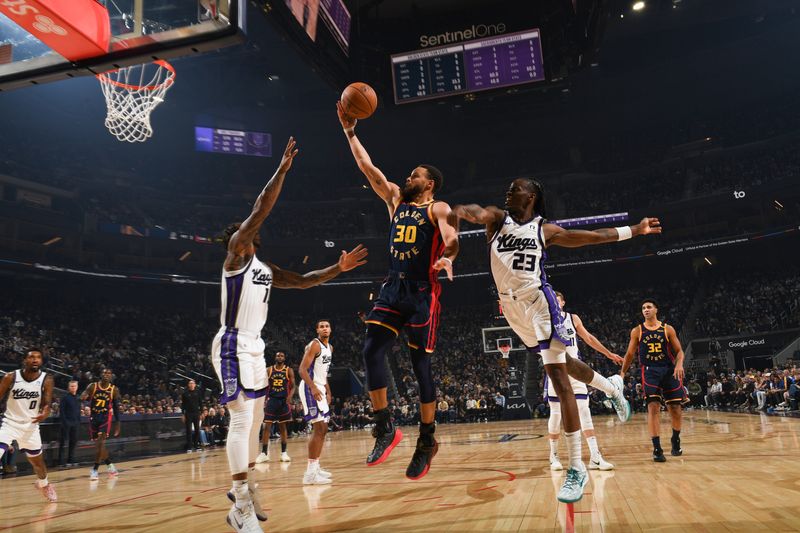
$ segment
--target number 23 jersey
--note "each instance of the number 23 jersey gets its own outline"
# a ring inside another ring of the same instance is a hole
[[[540,288],[545,280],[543,273],[543,262],[546,257],[544,250],[544,240],[542,234],[543,218],[538,216],[523,224],[518,224],[507,212],[501,226],[489,242],[490,262],[492,274],[499,294],[509,294],[523,290]]]

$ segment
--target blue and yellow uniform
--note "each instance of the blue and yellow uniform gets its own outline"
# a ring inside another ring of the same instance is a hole
[[[114,391],[115,385],[109,384],[106,388],[102,388],[100,382],[96,382],[92,396],[89,398],[90,408],[90,436],[91,440],[95,440],[101,433],[109,436],[111,432],[111,426],[113,414]]]
[[[392,215],[389,243],[390,270],[382,285],[380,293],[365,322],[371,324],[379,324],[398,334],[402,328],[406,328],[409,346],[415,349],[421,348],[430,353],[434,351],[440,311],[439,296],[442,289],[432,265],[443,255],[444,243],[432,212],[434,201],[421,204],[404,202],[399,204]]]
[[[684,388],[681,380],[676,379],[673,375],[675,368],[675,358],[671,351],[670,345],[667,333],[666,324],[662,322],[656,329],[650,329],[643,323],[639,325],[639,339],[638,354],[642,375],[643,390],[647,401],[659,401],[663,399],[665,403],[681,402],[684,395]]]
[[[275,366],[270,367],[268,378],[268,398],[265,409],[265,421],[280,422],[285,422],[291,420],[291,412],[287,398],[289,389],[291,382],[289,375],[288,366],[284,365],[282,369],[278,370]]]

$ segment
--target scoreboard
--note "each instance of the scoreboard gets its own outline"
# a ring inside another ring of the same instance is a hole
[[[271,135],[269,133],[210,128],[206,127],[195,127],[195,147],[196,151],[234,154],[265,157],[272,157]]]
[[[545,80],[543,58],[539,28],[520,32],[434,48],[392,55],[391,59],[395,100],[396,104],[517,85]]]

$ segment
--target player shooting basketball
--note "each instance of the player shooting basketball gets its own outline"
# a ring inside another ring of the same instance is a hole
[[[406,329],[413,368],[420,389],[420,433],[414,454],[406,471],[408,479],[419,479],[427,473],[438,448],[435,438],[435,386],[431,368],[431,357],[435,347],[440,312],[439,297],[441,290],[438,275],[442,269],[452,281],[453,263],[459,251],[458,235],[448,220],[450,209],[448,204],[434,199],[434,195],[442,186],[443,176],[437,168],[430,165],[418,165],[406,179],[403,188],[389,181],[379,168],[375,166],[355,133],[356,120],[347,116],[340,101],[337,105],[338,115],[356,162],[374,190],[386,204],[391,223],[389,242],[390,270],[372,309],[366,319],[367,330],[363,353],[375,424],[373,435],[376,439],[374,448],[367,458],[367,465],[373,466],[385,461],[402,438],[402,432],[394,426],[388,406],[385,354],[401,330]]]

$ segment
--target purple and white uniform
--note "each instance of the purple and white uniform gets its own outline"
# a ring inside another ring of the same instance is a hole
[[[523,224],[518,224],[507,212],[502,224],[489,243],[491,270],[502,306],[504,315],[512,329],[528,348],[550,349],[551,340],[556,339],[566,346],[571,345],[554,291],[547,281],[544,266],[546,256],[543,230],[544,220],[540,215]],[[545,364],[566,362],[565,356],[561,356],[556,360],[544,360]]]
[[[42,450],[42,445],[38,422],[33,422],[33,418],[39,415],[41,403],[44,397],[43,389],[46,373],[41,371],[39,377],[32,381],[26,381],[22,375],[22,370],[15,370],[14,375],[14,382],[8,394],[8,398],[4,415],[0,424],[0,448],[7,449],[15,439],[21,450],[26,452],[30,456],[38,456]]]
[[[240,392],[251,398],[265,397],[267,386],[267,368],[264,356],[265,343],[261,337],[261,331],[267,320],[269,298],[272,286],[273,276],[271,269],[254,255],[248,264],[242,269],[230,272],[222,271],[220,329],[213,340],[211,356],[213,365],[222,386],[222,392],[220,400],[222,404],[235,400]]]
[[[562,313],[563,318],[563,322],[569,336],[573,343],[573,345],[567,347],[566,351],[568,356],[580,359],[580,355],[577,345],[577,332],[573,322],[571,313]],[[569,376],[569,380],[577,400],[588,400],[588,389],[586,384]],[[552,383],[545,373],[546,391],[544,395],[546,400],[551,401],[559,401]]]
[[[332,350],[330,344],[327,345],[318,339],[315,339],[310,342],[318,344],[319,352],[315,358],[313,363],[307,370],[312,380],[318,389],[322,392],[323,396],[321,400],[316,400],[304,380],[300,380],[299,394],[304,410],[304,419],[308,422],[313,423],[319,421],[329,422],[330,411],[325,394],[326,392],[327,377],[332,359]]]

